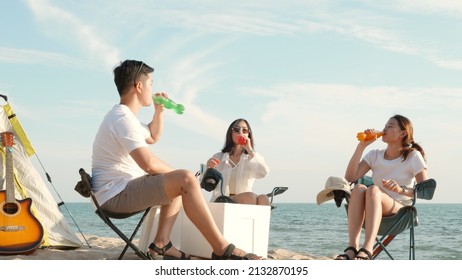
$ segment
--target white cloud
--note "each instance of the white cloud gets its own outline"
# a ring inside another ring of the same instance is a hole
[[[388,87],[383,86],[371,87],[341,84],[328,84],[295,83],[291,84],[276,85],[266,88],[248,88],[244,90],[250,95],[254,94],[262,96],[266,96],[275,99],[291,100],[297,102],[301,99],[322,101],[323,100],[329,103],[334,101],[338,104],[357,104],[367,102],[368,105],[374,107],[386,107],[390,106],[406,108],[411,105],[416,106],[426,106],[433,107],[437,101],[443,103],[438,105],[458,109],[462,109],[462,101],[460,98],[462,95],[462,88],[410,88]],[[388,104],[384,103],[386,99]]]
[[[70,66],[78,68],[87,68],[88,64],[84,61],[80,59],[73,58],[66,55],[52,52],[42,51],[30,49],[20,49],[8,48],[0,47],[0,61],[7,63],[32,64],[38,64],[54,66]]]
[[[299,35],[326,32],[336,33],[347,38],[353,38],[393,52],[403,53],[423,58],[440,67],[451,69],[462,69],[462,60],[457,56],[457,52],[448,57],[447,46],[427,46],[428,40],[438,42],[438,34],[426,33],[427,38],[418,38],[407,30],[418,23],[403,20],[399,14],[404,12],[421,13],[431,16],[436,12],[445,14],[449,13],[459,14],[462,10],[462,2],[456,1],[408,1],[394,1],[394,6],[387,2],[386,6],[382,6],[376,2],[364,1],[377,9],[347,9],[338,3],[329,1],[322,5],[317,1],[311,1],[304,3],[286,3],[285,7],[271,3],[250,5],[239,3],[234,3],[225,10],[214,7],[188,10],[176,9],[163,10],[160,14],[166,22],[192,30],[203,32],[226,34],[254,34],[259,36],[284,35]],[[396,14],[390,13],[388,17],[379,14],[383,8],[399,12]],[[286,6],[299,8],[291,10]],[[197,16],[200,11],[201,17]],[[306,13],[300,11],[311,11]]]
[[[447,46],[430,47],[424,43],[432,38],[413,38],[406,29],[415,23],[402,21],[399,13],[420,13],[433,15],[435,11],[441,13],[455,13],[462,10],[462,4],[447,0],[441,1],[419,1],[397,0],[391,5],[387,2],[386,6],[368,1],[363,1],[369,5],[368,9],[346,7],[333,1],[311,1],[300,3],[291,0],[282,7],[275,2],[256,3],[238,2],[230,3],[226,2],[216,3],[202,0],[199,5],[192,6],[189,2],[182,5],[176,2],[157,4],[143,2],[139,5],[133,4],[132,10],[128,10],[123,18],[116,11],[125,8],[125,3],[116,1],[107,3],[98,2],[95,6],[104,6],[104,11],[93,11],[86,7],[85,12],[94,13],[96,19],[100,12],[109,17],[106,22],[96,22],[92,26],[81,18],[44,0],[36,1],[30,0],[26,2],[42,24],[46,24],[50,36],[59,36],[77,45],[89,55],[89,60],[101,60],[110,68],[121,59],[117,48],[112,46],[104,40],[104,30],[127,29],[127,22],[133,22],[133,39],[138,40],[140,36],[150,36],[150,30],[157,30],[165,28],[178,28],[190,31],[191,36],[198,34],[213,33],[234,36],[244,36],[249,34],[261,36],[285,35],[290,36],[326,32],[336,33],[347,38],[353,38],[390,51],[421,57],[440,67],[451,69],[462,69],[462,59],[459,59],[456,52],[451,55],[446,50]],[[378,14],[384,9],[397,11],[398,13],[390,13],[388,18]],[[107,11],[111,11],[115,15],[109,15]],[[120,40],[130,40],[130,38],[120,38]],[[434,35],[430,33],[425,35],[430,37]]]
[[[462,1],[446,0],[440,0],[436,1],[432,0],[421,0],[417,1],[411,0],[393,0],[391,1],[387,1],[384,5],[391,7],[399,11],[415,14],[440,14],[448,16],[461,17],[462,13]],[[377,5],[378,1],[367,1],[373,5]]]
[[[107,67],[112,68],[120,59],[119,51],[103,40],[105,39],[98,31],[96,27],[87,24],[71,13],[51,4],[48,0],[28,0],[26,3],[35,15],[43,25],[40,29],[54,37],[58,36],[62,38],[64,42],[78,45],[85,52],[90,56],[89,61],[102,61]]]

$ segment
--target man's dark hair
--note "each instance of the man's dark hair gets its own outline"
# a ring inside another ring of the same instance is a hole
[[[129,87],[135,86],[138,80],[142,77],[154,72],[154,68],[151,67],[141,61],[131,60],[125,60],[118,66],[114,70],[114,81],[120,96],[124,94]]]

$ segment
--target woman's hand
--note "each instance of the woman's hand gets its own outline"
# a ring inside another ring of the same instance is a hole
[[[391,179],[387,180],[382,179],[382,183],[383,187],[387,189],[397,193],[399,194],[403,194],[403,188],[395,181]]]
[[[367,140],[359,141],[358,145],[362,145],[362,146],[366,147],[371,144],[377,140],[377,136],[374,136],[376,137],[370,140]],[[371,129],[368,129],[364,130],[364,133],[368,134],[369,133],[373,133],[377,130]]]
[[[253,148],[252,148],[250,139],[247,135],[243,134],[239,135],[246,140],[246,144],[242,146],[244,147],[243,148],[247,151],[247,153],[251,154],[253,150]]]
[[[215,168],[220,162],[221,161],[215,158],[210,158],[207,162],[207,169],[210,168]]]

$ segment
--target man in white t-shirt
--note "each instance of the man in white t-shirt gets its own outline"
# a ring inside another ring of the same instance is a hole
[[[95,138],[93,146],[92,165],[92,180],[93,190],[99,203],[103,209],[121,213],[138,211],[148,207],[161,205],[159,225],[155,238],[149,246],[149,254],[154,255],[160,255],[184,259],[189,258],[186,254],[176,249],[170,241],[169,235],[178,213],[182,206],[190,219],[196,226],[210,244],[213,250],[212,259],[259,259],[260,257],[244,252],[225,240],[214,222],[206,202],[201,193],[200,186],[193,173],[187,170],[175,170],[153,154],[148,148],[148,144],[153,144],[157,142],[162,132],[163,126],[163,105],[154,104],[154,114],[151,122],[147,125],[141,124],[136,116],[142,107],[147,107],[154,103],[152,97],[153,68],[140,61],[126,60],[114,69],[114,79],[120,98],[120,103],[116,105],[108,112],[100,126]],[[164,92],[155,94],[167,97]]]

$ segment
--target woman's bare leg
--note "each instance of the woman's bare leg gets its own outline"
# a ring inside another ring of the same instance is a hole
[[[349,240],[349,244],[347,249],[345,249],[344,253],[339,255],[336,259],[339,260],[353,259],[356,255],[359,245],[361,229],[364,222],[365,213],[365,194],[367,187],[361,184],[357,184],[353,189],[350,196],[348,204],[348,214],[347,212],[348,220]]]
[[[357,184],[353,189],[349,200],[348,207],[348,216],[349,238],[349,245],[357,249],[358,249],[360,240],[360,235],[362,228],[363,223],[364,225],[365,213],[365,195],[367,187],[361,184]]]
[[[373,248],[381,222],[383,216],[391,215],[397,212],[402,206],[400,203],[398,203],[389,196],[381,191],[379,187],[373,186],[368,188],[366,192],[366,206],[365,229],[365,238],[364,243],[362,247],[372,253],[373,252]],[[364,253],[363,257],[367,256]]]
[[[262,205],[270,205],[269,199],[268,196],[264,195],[258,195],[258,197],[255,193],[251,192],[244,192],[246,193],[242,193],[232,196],[231,198],[237,203],[241,204]]]
[[[382,193],[378,186],[370,186],[366,191],[366,196],[365,194],[366,201],[365,230],[365,239],[362,248],[366,249],[367,251],[372,253],[375,240],[381,222],[382,214]],[[367,254],[361,253],[365,256]]]
[[[257,205],[270,205],[269,197],[267,195],[263,194],[259,195],[258,194],[257,201]]]

